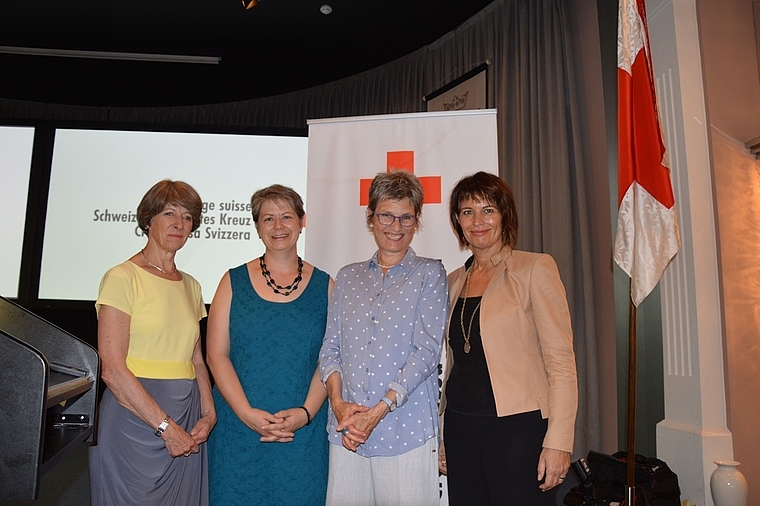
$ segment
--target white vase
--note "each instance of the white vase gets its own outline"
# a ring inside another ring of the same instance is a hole
[[[741,463],[729,460],[715,460],[714,463],[718,466],[713,472],[710,479],[710,487],[713,500],[716,506],[747,506],[748,485],[745,477],[737,468]]]

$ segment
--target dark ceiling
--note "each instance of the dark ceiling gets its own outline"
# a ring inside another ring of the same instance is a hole
[[[493,0],[264,0],[247,11],[238,0],[61,0],[54,2],[0,1],[0,46],[116,52],[208,56],[221,57],[220,64],[142,62],[8,54],[0,51],[0,97],[48,103],[105,106],[163,106],[217,103],[264,97],[311,87],[365,71],[415,51],[459,26]],[[324,16],[319,8],[326,3],[332,7],[332,13]]]

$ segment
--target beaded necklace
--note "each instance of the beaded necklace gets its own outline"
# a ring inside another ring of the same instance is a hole
[[[271,276],[271,274],[268,270],[264,258],[264,254],[260,258],[260,265],[262,273],[266,281],[266,284],[272,289],[275,294],[279,294],[284,296],[288,296],[293,293],[297,289],[302,278],[303,262],[300,256],[298,258],[298,269],[297,276],[290,285],[284,286],[278,285]]]

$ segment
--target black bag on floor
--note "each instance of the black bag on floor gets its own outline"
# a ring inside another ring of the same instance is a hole
[[[634,477],[637,497],[643,495],[641,504],[649,506],[680,506],[680,489],[677,476],[664,461],[636,454]],[[609,501],[622,501],[625,496],[626,466],[627,452],[618,452],[611,456],[602,453],[590,451],[587,459],[588,465],[594,477],[598,496]]]
[[[572,468],[580,484],[565,496],[564,503],[569,506],[596,506],[607,505],[611,502],[622,503],[625,498],[626,466],[627,452],[619,452],[611,456],[598,452],[590,451],[587,458],[574,462]],[[661,459],[649,458],[637,454],[635,465],[635,506],[680,506],[680,490],[677,476]]]

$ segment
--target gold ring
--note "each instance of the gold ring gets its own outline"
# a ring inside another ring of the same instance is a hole
[[[189,457],[191,453],[192,452],[187,451],[189,452],[185,452],[184,455],[185,457]]]

